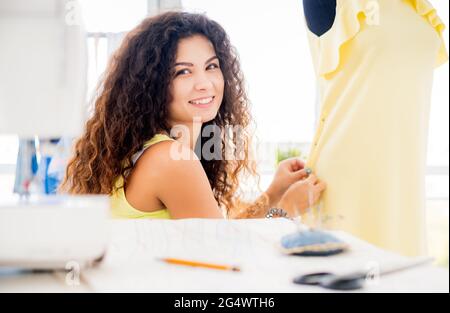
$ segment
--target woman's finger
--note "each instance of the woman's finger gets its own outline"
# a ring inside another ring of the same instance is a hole
[[[300,170],[299,170],[295,172],[294,173],[296,180],[301,180],[307,177],[308,177],[308,171],[307,173],[306,169],[302,169]]]
[[[310,174],[306,180],[305,181],[310,184],[313,185],[317,182],[318,179],[317,178],[315,174]]]
[[[314,195],[314,199],[315,203],[317,203],[321,197],[322,195],[322,191],[324,191],[316,188],[315,191]]]
[[[303,161],[297,158],[293,158],[295,159],[292,159],[290,164],[291,166],[291,170],[295,172],[300,170],[304,169],[304,165],[305,165]]]
[[[326,183],[322,181],[318,180],[315,185],[316,190],[320,193],[324,191],[326,188]]]

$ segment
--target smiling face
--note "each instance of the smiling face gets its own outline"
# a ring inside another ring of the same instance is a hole
[[[224,80],[220,65],[213,46],[211,42],[205,37],[200,35],[196,35],[191,37],[180,40],[178,44],[174,72],[174,77],[171,86],[172,101],[169,105],[169,122],[171,126],[181,124],[192,123],[194,119],[199,120],[203,123],[213,120],[216,116],[222,102],[224,90]]]

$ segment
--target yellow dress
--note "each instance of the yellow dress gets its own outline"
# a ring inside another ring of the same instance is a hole
[[[341,229],[383,248],[411,256],[425,254],[425,176],[427,137],[431,91],[434,68],[446,62],[448,58],[442,35],[444,25],[429,2],[425,0],[338,0],[335,21],[331,29],[320,37],[308,32],[314,64],[318,81],[320,114],[316,133],[307,163],[328,185],[320,204],[323,219],[328,227]]]
[[[112,218],[137,219],[147,218],[158,219],[171,219],[170,215],[167,209],[164,209],[151,212],[144,212],[136,209],[127,201],[123,187],[120,187],[110,196],[112,209]],[[150,140],[145,143],[142,150],[133,156],[133,163],[135,163],[145,150],[151,146],[157,143],[164,141],[171,140],[175,140],[164,134],[157,134]],[[115,184],[118,187],[123,185],[123,177],[118,177]]]

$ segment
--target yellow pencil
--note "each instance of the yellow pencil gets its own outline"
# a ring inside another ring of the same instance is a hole
[[[241,270],[239,268],[235,266],[223,265],[206,263],[194,261],[184,260],[172,258],[162,258],[160,260],[170,264],[182,265],[186,266],[199,267],[215,269],[220,270],[227,270],[237,272]]]

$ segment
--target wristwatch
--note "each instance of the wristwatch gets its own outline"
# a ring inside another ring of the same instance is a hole
[[[283,217],[287,217],[288,215],[286,211],[280,208],[270,208],[266,214],[265,216],[266,218]]]

